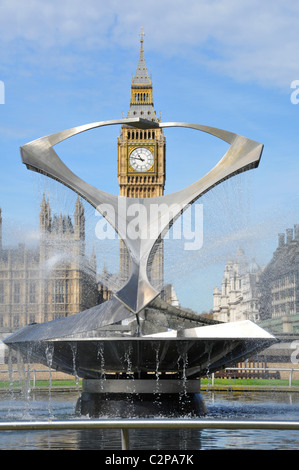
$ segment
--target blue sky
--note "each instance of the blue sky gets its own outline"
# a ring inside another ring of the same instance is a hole
[[[166,262],[167,275],[175,284],[182,304],[200,311],[212,308],[212,290],[215,285],[220,285],[225,263],[239,245],[260,264],[268,263],[277,244],[277,234],[299,222],[298,211],[298,141],[299,105],[291,102],[291,83],[299,78],[299,4],[293,1],[219,0],[153,0],[147,3],[138,1],[52,0],[2,0],[0,6],[0,79],[5,85],[5,103],[0,105],[0,203],[4,224],[4,245],[8,246],[20,241],[31,244],[39,224],[39,207],[42,191],[47,191],[55,210],[72,211],[74,198],[70,191],[27,170],[20,160],[19,147],[25,143],[51,133],[83,124],[125,117],[129,106],[131,78],[136,69],[139,53],[139,32],[142,24],[145,33],[144,44],[146,64],[153,80],[155,108],[164,121],[193,122],[225,129],[264,143],[264,152],[258,169],[235,178],[214,190],[201,201],[204,211],[204,245],[199,253],[182,253]],[[57,151],[68,165],[90,183],[110,192],[118,193],[116,166],[118,128],[113,128],[85,133],[58,146]],[[172,192],[200,178],[218,161],[226,149],[223,143],[203,134],[188,130],[169,129],[165,134],[167,139],[167,169],[166,192]],[[92,209],[86,208],[91,244],[95,243],[94,228],[97,220]],[[103,255],[103,262],[109,264],[113,249],[108,248]]]

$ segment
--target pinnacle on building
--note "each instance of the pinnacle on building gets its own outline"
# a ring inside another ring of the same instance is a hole
[[[131,94],[130,107],[127,116],[128,118],[139,117],[157,122],[158,121],[154,107],[153,100],[153,91],[152,80],[149,75],[147,69],[144,54],[144,50],[143,46],[144,40],[143,28],[140,34],[140,51],[138,63],[135,75],[132,80],[131,85]]]

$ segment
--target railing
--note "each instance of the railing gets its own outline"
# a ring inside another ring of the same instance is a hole
[[[299,371],[299,368],[282,368],[260,367],[248,367],[235,367],[225,368],[224,371],[243,371],[247,372],[251,371],[266,372],[272,371],[281,372],[289,372],[288,384],[291,388],[292,384],[293,372]],[[36,377],[38,373],[48,373],[48,374],[58,372],[54,369],[46,368],[48,369],[32,369],[24,370],[25,374],[29,374],[30,378],[33,382],[30,388],[36,388]],[[215,386],[215,373],[211,373],[211,386]],[[8,370],[0,370],[0,374],[4,373],[8,374]],[[15,373],[20,372],[17,370],[12,370],[11,373]]]
[[[122,450],[130,450],[129,433],[130,429],[221,429],[227,429],[250,430],[254,429],[265,430],[299,430],[299,421],[265,421],[249,420],[245,421],[241,420],[220,420],[198,419],[147,419],[97,420],[89,419],[91,420],[39,421],[26,421],[0,422],[0,431],[29,431],[52,430],[71,430],[94,429],[119,429],[121,432],[121,444]]]
[[[246,371],[258,371],[262,372],[262,371],[266,372],[271,371],[278,371],[289,372],[289,379],[288,379],[290,388],[292,385],[292,380],[293,372],[295,371],[299,371],[299,369],[297,368],[277,368],[265,367],[267,368],[259,367],[246,367],[242,368],[240,367],[236,367],[234,368],[226,368],[223,370],[228,371],[241,371],[239,370]],[[215,375],[213,372],[211,375],[212,381],[211,385],[214,386],[215,384]]]
[[[31,383],[30,388],[34,389],[36,388],[37,374],[42,373],[48,373],[48,379],[40,379],[41,381],[45,380],[49,380],[50,376],[50,374],[58,372],[54,369],[46,368],[48,369],[33,369],[29,368],[31,369],[24,369],[23,373],[26,375],[26,379],[31,381],[32,379],[32,385]],[[10,371],[6,370],[0,370],[0,374],[4,373],[8,375],[16,373],[19,373],[19,375],[21,375],[19,371],[18,369],[14,369]],[[74,377],[72,377],[68,380],[72,381]]]

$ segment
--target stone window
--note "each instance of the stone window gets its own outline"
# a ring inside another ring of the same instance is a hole
[[[4,283],[2,282],[0,282],[0,302],[1,304],[4,303]]]
[[[13,299],[15,304],[20,303],[21,291],[20,283],[19,281],[15,281],[14,284],[14,295]]]

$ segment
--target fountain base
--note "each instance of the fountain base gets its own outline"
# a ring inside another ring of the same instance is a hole
[[[82,393],[77,404],[77,413],[81,415],[87,415],[93,418],[105,417],[126,418],[134,417],[151,418],[159,416],[177,418],[187,416],[197,417],[202,416],[206,413],[205,405],[200,392],[200,379],[195,380],[173,379],[136,379],[132,376],[128,376],[123,379],[116,378],[110,379],[83,379],[82,386]]]
[[[170,417],[203,416],[205,408],[200,393],[200,377],[240,362],[276,342],[276,338],[252,322],[248,321],[225,323],[216,323],[200,317],[190,319],[190,315],[169,305],[161,300],[153,302],[140,323],[115,297],[111,300],[78,314],[40,324],[32,324],[16,332],[4,340],[5,344],[16,351],[26,360],[33,361],[63,372],[82,378],[83,382],[82,395],[78,403],[77,410],[80,415],[88,415],[92,417],[108,417],[122,418],[139,417],[150,418],[158,416]],[[130,320],[129,326],[121,323],[124,319]]]

